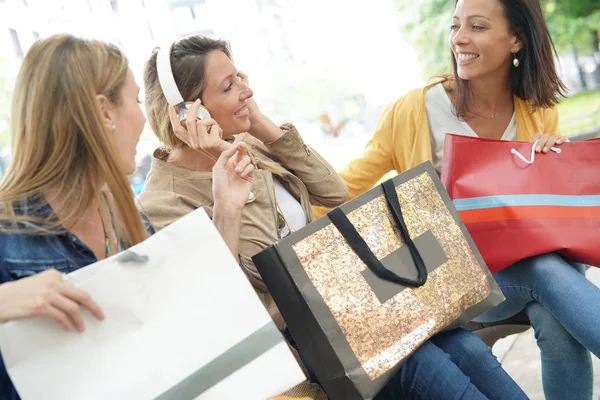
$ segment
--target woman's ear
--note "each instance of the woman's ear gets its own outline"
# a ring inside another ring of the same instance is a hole
[[[110,131],[115,119],[115,107],[108,99],[105,95],[100,94],[96,96],[96,100],[104,123],[108,130]]]
[[[521,39],[520,39],[518,35],[514,35],[513,37],[511,49],[511,52],[514,54],[520,51],[523,47],[523,43]]]

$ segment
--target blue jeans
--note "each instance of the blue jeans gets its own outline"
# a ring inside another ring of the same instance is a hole
[[[547,400],[562,399],[591,399],[593,388],[593,371],[589,350],[600,357],[600,290],[585,277],[585,269],[583,265],[568,262],[556,254],[550,253],[523,260],[493,275],[506,298],[504,302],[476,319],[479,322],[492,322],[505,319],[523,310],[529,315],[541,354],[544,393]]]
[[[376,397],[375,400],[402,400],[406,399],[439,400],[473,400],[496,399],[501,400],[526,399],[528,398],[503,369],[493,354],[478,336],[459,328],[451,331],[439,333],[423,344],[405,363]],[[292,336],[286,330],[285,337],[292,346],[299,350]],[[310,381],[318,383],[318,381],[300,354],[302,360],[310,374]]]
[[[527,399],[526,395],[502,368],[500,364],[488,348],[478,336],[459,328],[451,331],[439,333],[426,342],[406,361],[397,374],[393,376],[384,389],[376,396],[375,400],[421,399],[425,400],[484,399],[500,399],[504,400],[521,399]]]

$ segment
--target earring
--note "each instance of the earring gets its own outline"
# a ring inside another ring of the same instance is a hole
[[[115,133],[114,132],[116,131],[116,125],[113,123],[111,126],[111,132]]]
[[[516,68],[519,67],[520,63],[519,59],[517,58],[516,53],[513,53],[513,55],[514,57],[512,62],[514,67]]]

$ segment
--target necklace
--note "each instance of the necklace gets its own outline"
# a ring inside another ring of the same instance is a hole
[[[110,243],[108,233],[105,226],[103,224],[103,228],[105,237],[105,255],[107,258],[110,254]]]
[[[494,119],[495,117],[495,111],[494,111],[488,116],[484,114],[476,112],[475,114],[486,119]]]

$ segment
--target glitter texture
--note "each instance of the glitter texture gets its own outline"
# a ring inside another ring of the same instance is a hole
[[[407,227],[413,239],[430,230],[437,239],[448,258],[447,262],[430,273],[426,284],[418,288],[406,288],[382,305],[361,274],[366,267],[332,223],[292,246],[305,271],[328,306],[360,363],[369,377],[374,380],[396,365],[418,348],[426,340],[458,319],[463,311],[485,299],[491,290],[486,276],[457,224],[444,203],[429,175],[424,173],[396,188]],[[349,218],[379,260],[403,245],[387,206],[385,199],[382,195],[348,214]]]

